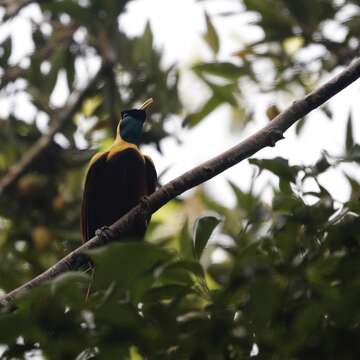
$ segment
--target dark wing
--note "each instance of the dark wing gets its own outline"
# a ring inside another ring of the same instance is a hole
[[[146,173],[147,193],[146,196],[151,194],[155,191],[158,184],[157,174],[156,169],[153,162],[150,157],[146,156],[144,157],[145,161]],[[148,225],[151,219],[151,215],[150,215],[147,220],[147,225]]]
[[[156,189],[158,182],[156,169],[153,162],[150,157],[146,156],[145,157],[146,175],[148,195],[152,194]]]
[[[106,180],[106,158],[108,153],[105,153],[97,159],[89,168],[87,172],[84,186],[82,202],[81,211],[81,227],[82,241],[85,242],[95,235],[90,230],[90,224],[94,221],[96,202],[96,198],[97,188],[101,186]]]
[[[142,197],[148,194],[147,177],[146,166],[142,157],[137,150],[130,148],[118,152],[109,159],[107,159],[107,153],[92,164],[89,170],[86,178],[82,211],[82,231],[85,242],[95,235],[95,231],[103,226],[109,226],[125,214],[140,201]],[[137,224],[124,235],[131,236],[142,236],[146,228],[141,224]]]

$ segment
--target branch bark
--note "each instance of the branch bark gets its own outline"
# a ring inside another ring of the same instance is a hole
[[[21,159],[11,166],[7,173],[0,179],[0,196],[13,184],[29,169],[34,162],[47,148],[50,145],[55,134],[59,132],[71,118],[75,115],[82,103],[88,92],[96,83],[102,75],[107,65],[102,65],[101,67],[95,75],[89,82],[85,88],[78,94],[72,103],[68,105],[64,111],[55,119],[50,127],[48,132],[41,136],[37,142],[33,145]]]
[[[164,205],[169,201],[184,192],[208,180],[252,155],[264,147],[275,145],[277,141],[283,138],[283,133],[293,124],[345,88],[360,77],[360,57],[338,75],[300,100],[295,102],[263,128],[237,145],[214,158],[194,168],[173,180],[159,189],[110,226],[114,234],[114,240],[122,233],[132,225],[134,221],[140,217],[146,218]],[[28,290],[54,278],[60,274],[75,268],[83,251],[105,244],[105,239],[96,236],[70,253],[50,268],[33,279],[0,298],[0,304],[7,305]]]

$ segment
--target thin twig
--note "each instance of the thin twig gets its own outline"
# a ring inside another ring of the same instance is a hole
[[[198,166],[178,177],[159,189],[109,227],[117,237],[127,229],[141,216],[146,218],[178,195],[208,180],[252,155],[266,146],[274,146],[278,140],[283,139],[283,134],[290,126],[352,83],[360,77],[360,59],[357,59],[341,73],[323,85],[300,100],[295,102],[263,128],[234,147],[214,158]],[[52,279],[62,273],[75,268],[78,263],[83,251],[103,245],[105,240],[96,236],[69,254],[43,273],[0,298],[0,304],[8,304],[30,289]]]
[[[47,148],[50,145],[55,134],[59,132],[65,125],[69,121],[70,121],[75,114],[77,112],[89,90],[94,86],[101,76],[105,68],[104,64],[89,82],[85,88],[78,94],[72,103],[68,105],[64,111],[54,120],[47,133],[43,134],[38,140],[26,153],[23,157],[10,167],[8,171],[0,180],[0,196],[24,174],[34,162]]]

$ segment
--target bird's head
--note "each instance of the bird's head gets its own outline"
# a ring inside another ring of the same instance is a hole
[[[136,145],[139,145],[142,132],[143,125],[146,119],[146,109],[153,103],[153,99],[151,98],[144,102],[142,106],[138,109],[125,110],[121,112],[121,119],[119,122],[117,129],[117,138]]]

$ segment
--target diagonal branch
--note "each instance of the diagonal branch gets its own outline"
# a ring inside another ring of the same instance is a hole
[[[263,128],[237,145],[214,158],[194,168],[173,180],[155,192],[110,226],[115,235],[114,240],[127,229],[140,217],[146,218],[178,195],[208,180],[252,155],[264,147],[275,145],[277,141],[283,138],[283,133],[298,120],[306,115],[345,88],[360,77],[360,58],[355,61],[342,72],[323,85],[300,100],[295,102]],[[0,304],[5,305],[14,300],[30,289],[40,285],[62,273],[76,268],[83,251],[103,245],[105,240],[96,236],[69,254],[43,273],[0,298]]]
[[[65,125],[75,114],[78,110],[87,94],[93,87],[102,75],[107,65],[102,65],[102,66],[95,75],[89,82],[85,88],[80,92],[74,100],[53,122],[47,133],[41,136],[38,140],[25,154],[21,159],[11,166],[9,170],[0,180],[0,196],[24,174],[34,162],[48,147],[50,145],[55,134],[61,130]]]

